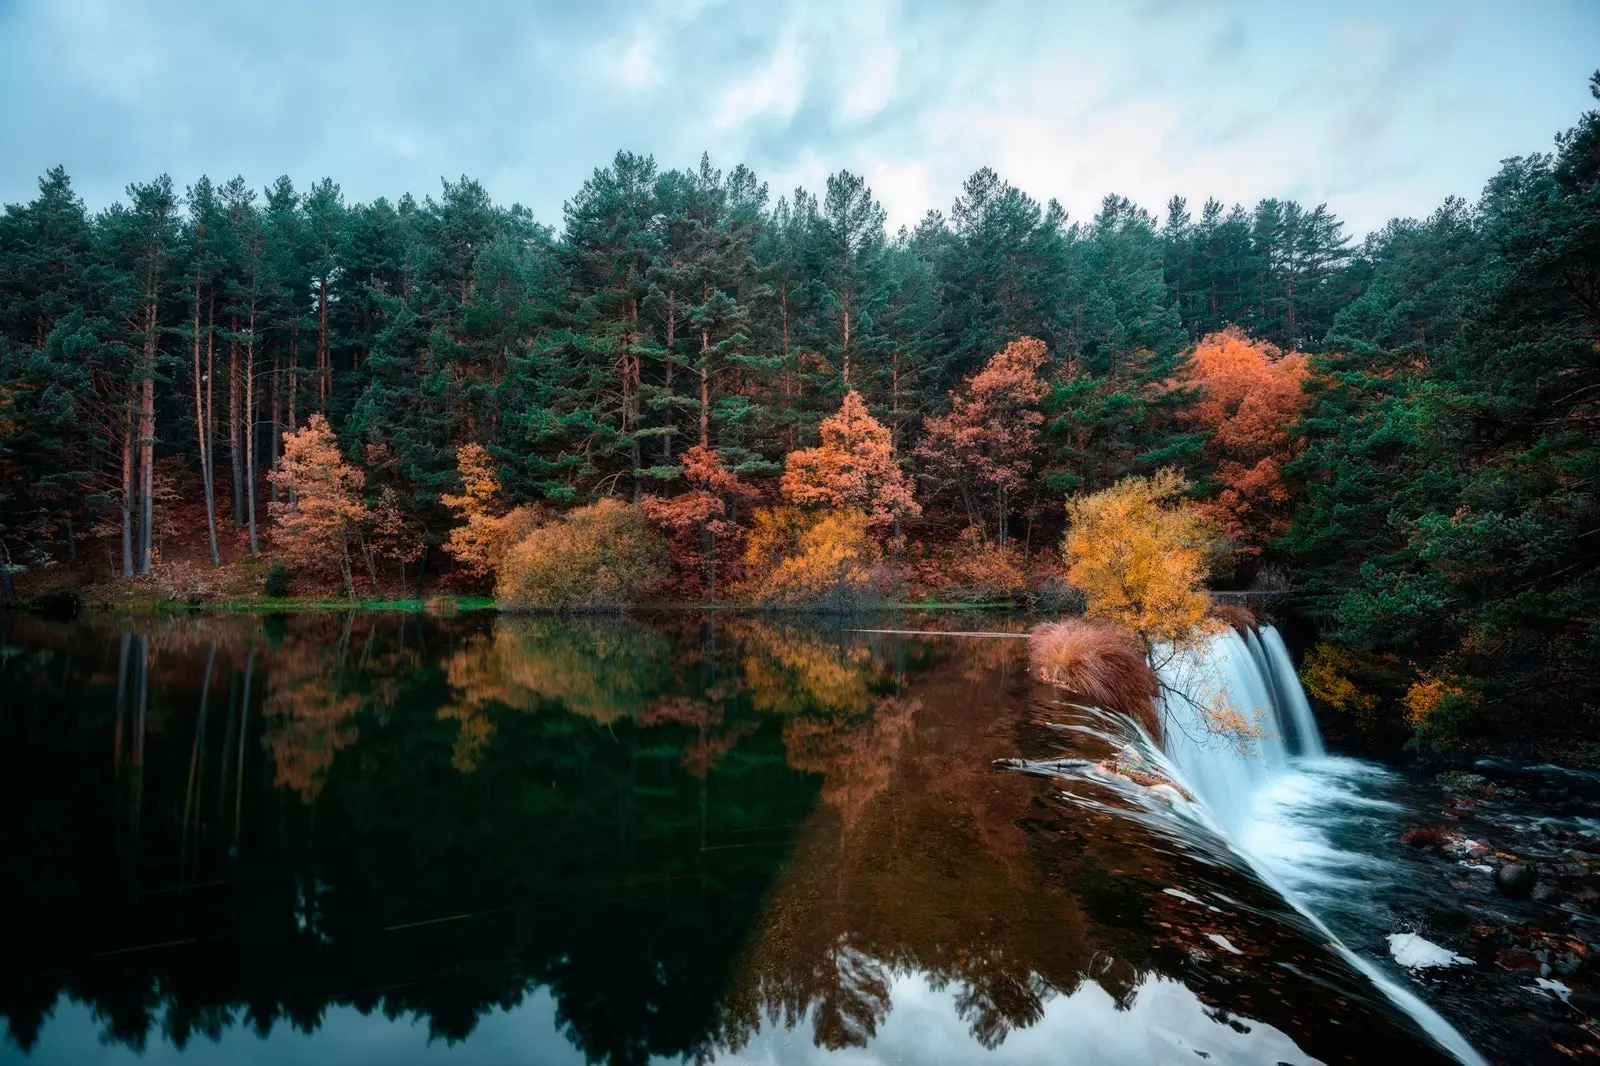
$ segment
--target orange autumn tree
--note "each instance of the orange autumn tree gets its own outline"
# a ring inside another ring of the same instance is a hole
[[[647,497],[640,503],[645,515],[664,529],[672,538],[671,554],[674,567],[681,573],[698,571],[701,586],[710,597],[715,598],[718,578],[718,540],[739,531],[733,517],[737,504],[753,499],[756,491],[723,466],[718,451],[703,445],[697,445],[688,449],[679,460],[690,490],[673,497]]]
[[[464,490],[461,494],[444,494],[440,501],[457,515],[460,524],[452,529],[446,548],[468,573],[481,577],[497,572],[507,551],[538,525],[541,516],[537,508],[523,507],[508,509],[503,505],[500,481],[488,452],[481,444],[468,443],[457,450],[457,468]]]
[[[1205,508],[1235,543],[1240,556],[1258,557],[1267,544],[1287,532],[1292,518],[1289,489],[1282,477],[1282,468],[1292,457],[1292,441],[1288,430],[1298,417],[1306,398],[1302,386],[1307,374],[1306,359],[1301,353],[1285,354],[1268,342],[1252,340],[1242,329],[1232,327],[1205,337],[1194,350],[1187,373],[1188,383],[1198,387],[1198,399],[1184,412],[1186,419],[1212,432],[1207,450],[1216,467],[1221,489]]]
[[[1040,374],[1046,359],[1046,345],[1040,340],[1024,336],[991,357],[986,366],[966,381],[960,390],[951,392],[952,411],[947,415],[928,418],[925,439],[916,452],[928,463],[930,471],[957,490],[971,523],[1003,548],[1008,541],[1008,522],[1016,494],[1025,488],[1038,445],[1038,434],[1044,418],[1038,407],[1048,388]]]
[[[800,506],[818,506],[832,510],[850,508],[865,513],[870,524],[880,529],[897,523],[902,517],[916,517],[922,512],[913,495],[911,482],[896,461],[889,430],[871,415],[859,394],[853,389],[846,394],[838,412],[821,423],[821,446],[789,453],[780,487],[787,502]]]
[[[294,569],[339,576],[347,596],[354,596],[351,546],[369,515],[361,495],[366,476],[359,469],[345,461],[334,434],[324,416],[313,414],[305,428],[285,435],[279,468],[268,476],[283,498],[268,505],[274,522],[273,541],[276,553]]]

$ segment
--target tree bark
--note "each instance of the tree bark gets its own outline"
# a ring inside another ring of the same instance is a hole
[[[237,313],[230,318],[229,383],[229,444],[231,475],[233,525],[236,532],[242,528],[245,520],[243,494],[243,466],[241,452],[241,411],[238,324]]]
[[[139,535],[139,574],[149,574],[153,561],[153,490],[154,394],[158,339],[157,279],[153,270],[148,277],[146,290],[145,333],[140,390],[138,455],[140,488]]]
[[[256,305],[253,297],[249,309],[248,333],[246,346],[244,434],[245,440],[245,474],[244,487],[247,494],[246,504],[250,554],[254,559],[259,553],[256,506],[257,484],[255,453],[256,438],[254,356],[255,325]]]
[[[193,291],[193,371],[197,440],[205,500],[210,554],[213,567],[220,565],[216,534],[213,479],[208,447],[210,439],[205,399],[211,382],[203,369],[201,358],[201,328],[200,321],[201,307],[200,278],[197,271]]]
[[[125,414],[126,420],[123,433],[122,464],[121,520],[122,574],[123,578],[131,578],[134,573],[133,550],[133,503],[135,490],[134,485],[134,456],[132,415],[130,411]]]

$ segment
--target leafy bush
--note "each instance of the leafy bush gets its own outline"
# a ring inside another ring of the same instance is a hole
[[[264,592],[267,597],[280,598],[286,596],[289,591],[291,574],[285,563],[280,560],[273,560],[270,564],[264,582]]]
[[[506,553],[499,570],[495,594],[501,605],[513,609],[554,609],[615,608],[630,605],[662,584],[668,575],[666,543],[638,509],[608,498],[568,513],[562,519],[533,530]]]
[[[979,527],[969,526],[956,546],[935,553],[916,561],[917,582],[940,599],[973,602],[985,602],[1015,599],[1025,591],[1027,584],[1021,553],[1009,544],[1004,546],[985,540]]]
[[[814,514],[793,507],[759,508],[754,514],[746,549],[747,593],[758,602],[836,610],[850,609],[883,598],[885,581],[879,565],[883,549],[872,532],[870,518],[858,509],[844,509]]]

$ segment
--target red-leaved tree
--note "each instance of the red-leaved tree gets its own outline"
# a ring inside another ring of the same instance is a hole
[[[720,455],[712,448],[697,444],[683,453],[680,459],[689,490],[674,497],[647,497],[640,503],[647,517],[665,530],[671,537],[671,559],[678,574],[698,574],[700,584],[707,595],[714,598],[717,590],[719,553],[733,555],[734,544],[730,535],[736,535],[739,528],[734,520],[737,505],[755,498],[756,491],[723,466]]]
[[[1041,340],[1025,337],[1012,342],[991,358],[984,368],[951,393],[952,409],[948,415],[927,418],[926,437],[917,450],[935,476],[958,493],[971,523],[1003,547],[1008,541],[1008,522],[1016,494],[1025,489],[1038,447],[1038,434],[1044,418],[1038,407],[1048,388],[1040,373],[1046,359],[1046,346]]]
[[[268,505],[274,522],[273,550],[295,569],[339,575],[347,595],[354,595],[351,546],[369,515],[361,494],[366,479],[362,471],[344,460],[336,438],[324,416],[312,415],[306,427],[283,437],[283,451],[278,468],[268,476],[283,498]]]

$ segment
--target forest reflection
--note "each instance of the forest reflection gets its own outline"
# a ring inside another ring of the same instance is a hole
[[[748,616],[679,613],[651,619],[443,619],[391,614],[147,618],[60,626],[9,621],[0,684],[4,691],[0,911],[8,957],[0,963],[0,1005],[14,1053],[34,1050],[67,999],[88,1006],[105,1040],[135,1049],[285,1026],[314,1035],[333,1007],[425,1021],[430,1036],[465,1041],[485,1016],[546,990],[555,1004],[555,1029],[591,1062],[735,1056],[773,1033],[795,1028],[824,1050],[869,1046],[893,1012],[895,984],[911,975],[948,992],[970,1037],[990,1050],[1043,1019],[1052,1002],[1093,984],[1124,1011],[1158,975],[1184,983],[1219,1027],[1259,1018],[1329,1060],[1405,1040],[1424,1063],[1431,1052],[1265,888],[1121,808],[1112,794],[1069,805],[1056,781],[996,767],[1012,758],[1056,756],[1094,742],[1063,733],[1024,670],[1022,641],[908,638]],[[1221,953],[1166,885],[1203,883],[1245,903]]]

